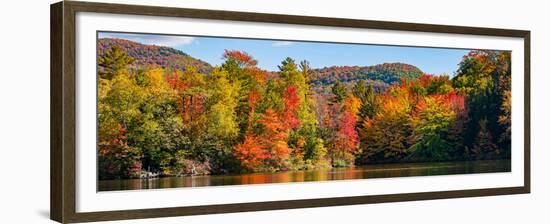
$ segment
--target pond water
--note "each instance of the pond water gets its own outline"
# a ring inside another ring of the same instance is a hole
[[[446,162],[424,163],[410,163],[388,164],[371,165],[346,168],[340,168],[313,170],[291,171],[272,173],[259,173],[228,175],[197,176],[175,177],[171,177],[148,179],[108,180],[99,181],[98,191],[105,191],[133,190],[148,189],[171,188],[235,185],[279,183],[321,181],[379,178],[419,176],[442,175],[480,173],[507,172],[511,172],[511,164],[510,160],[491,160],[488,161]]]

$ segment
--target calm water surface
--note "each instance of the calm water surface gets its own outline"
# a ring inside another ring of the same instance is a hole
[[[341,180],[376,178],[419,176],[461,174],[503,172],[510,172],[511,168],[511,164],[510,160],[494,160],[488,161],[448,162],[426,163],[390,164],[372,165],[349,168],[338,168],[318,170],[292,171],[273,173],[261,173],[230,175],[207,176],[169,177],[164,178],[148,179],[113,180],[99,181],[99,191],[135,190],[144,189],[174,188],[212,186],[277,183]]]

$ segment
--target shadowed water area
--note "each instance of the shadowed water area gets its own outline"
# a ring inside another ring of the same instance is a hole
[[[505,172],[511,172],[511,164],[510,160],[491,160],[486,161],[446,162],[428,163],[384,164],[373,165],[345,168],[339,168],[315,170],[289,171],[273,173],[259,173],[228,175],[194,176],[176,177],[169,177],[149,179],[105,180],[99,181],[98,191],[136,190],[145,189],[195,187],[233,185],[259,184],[278,183],[342,180],[398,177],[421,176],[463,174]]]

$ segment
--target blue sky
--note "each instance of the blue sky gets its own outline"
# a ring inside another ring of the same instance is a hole
[[[275,71],[282,60],[287,57],[292,57],[297,61],[308,60],[313,68],[329,67],[336,65],[363,66],[384,63],[398,62],[411,64],[417,66],[426,73],[438,75],[445,73],[452,76],[456,70],[458,64],[463,56],[467,54],[469,50],[457,49],[388,46],[358,44],[320,43],[295,41],[284,41],[249,39],[207,37],[179,36],[148,34],[135,34],[99,32],[99,38],[121,38],[145,44],[151,44],[172,47],[180,50],[194,57],[215,65],[220,65],[223,61],[221,57],[225,49],[245,51],[258,60],[258,66],[266,70]]]

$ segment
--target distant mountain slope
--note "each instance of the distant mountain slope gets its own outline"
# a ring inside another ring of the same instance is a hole
[[[312,69],[312,74],[310,78],[310,82],[315,85],[327,85],[332,84],[338,80],[342,82],[349,82],[363,79],[383,82],[389,84],[399,82],[402,78],[415,79],[422,75],[423,73],[420,69],[412,65],[401,63],[386,63],[382,64],[361,67],[357,66],[335,66],[318,69]]]
[[[385,63],[371,66],[336,66],[313,69],[310,70],[309,82],[316,92],[322,92],[326,93],[330,92],[330,88],[337,80],[342,82],[349,88],[358,80],[365,80],[379,90],[382,91],[388,87],[391,83],[399,82],[402,78],[413,79],[417,78],[424,73],[418,68],[412,65],[401,63]],[[157,65],[167,69],[171,69],[185,71],[187,66],[195,66],[200,73],[209,74],[213,71],[213,66],[199,59],[193,57],[179,50],[169,47],[143,44],[136,42],[123,39],[103,38],[98,41],[98,53],[101,54],[115,45],[120,47],[136,60],[130,67],[134,69],[150,65]],[[270,77],[275,77],[278,72],[274,71],[268,73]]]
[[[128,55],[136,59],[132,66],[135,67],[141,67],[149,65],[157,65],[165,68],[184,71],[187,66],[195,66],[200,73],[210,73],[213,68],[210,64],[199,59],[194,58],[187,54],[179,50],[170,47],[151,45],[147,45],[123,39],[103,38],[98,40],[98,53],[101,54],[115,45],[120,47],[126,51]]]

